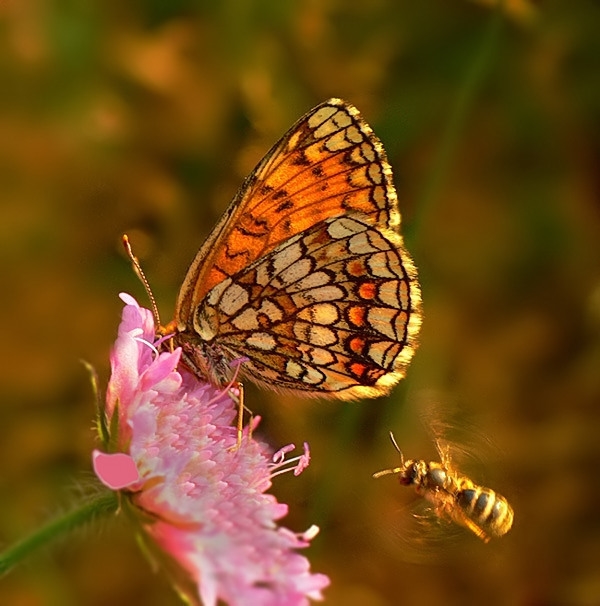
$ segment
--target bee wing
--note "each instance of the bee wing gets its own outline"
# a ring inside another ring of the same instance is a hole
[[[491,441],[476,424],[465,418],[460,406],[453,406],[446,396],[438,393],[433,390],[423,390],[416,398],[415,405],[419,411],[420,420],[435,445],[441,461],[449,468],[473,475],[482,480],[481,473],[485,467],[484,461],[493,459],[494,448]]]
[[[450,561],[455,557],[456,550],[464,546],[464,539],[468,538],[465,530],[450,520],[436,514],[435,508],[422,499],[418,498],[412,503],[406,503],[391,510],[386,516],[377,516],[374,520],[378,537],[378,544],[382,544],[390,554],[403,562],[414,564],[429,564]]]

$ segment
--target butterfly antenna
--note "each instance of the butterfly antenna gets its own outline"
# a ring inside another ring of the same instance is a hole
[[[150,302],[155,323],[157,329],[162,326],[159,315],[157,304],[148,281],[137,257],[133,253],[127,234],[122,235],[122,241],[127,254],[132,264],[134,271],[144,287],[145,290]]]

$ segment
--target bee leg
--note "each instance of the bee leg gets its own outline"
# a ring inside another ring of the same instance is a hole
[[[455,522],[471,531],[485,543],[489,542],[491,537],[479,526],[471,519],[464,514],[458,512],[454,512],[453,519]]]

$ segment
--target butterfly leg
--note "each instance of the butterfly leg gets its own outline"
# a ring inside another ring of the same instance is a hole
[[[238,385],[238,409],[237,432],[237,447],[238,449],[241,445],[243,435],[243,431],[244,409],[245,408],[244,401],[244,387],[241,381]]]
[[[236,446],[231,449],[236,451],[241,445],[243,437],[244,414],[245,410],[249,414],[248,433],[248,439],[252,439],[253,423],[252,424],[253,414],[249,408],[245,406],[244,387],[243,383],[239,382],[230,388],[229,393],[233,400],[237,403],[238,411],[236,429],[237,440],[236,441]]]

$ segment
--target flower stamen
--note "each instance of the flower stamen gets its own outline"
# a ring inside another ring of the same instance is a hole
[[[273,456],[273,462],[271,465],[271,469],[275,470],[270,475],[270,479],[293,470],[294,476],[300,475],[308,466],[310,462],[310,453],[308,443],[304,442],[304,453],[286,461],[284,456],[295,449],[295,445],[291,444],[285,446],[278,450]]]
[[[141,337],[133,336],[134,340],[147,346],[152,350],[156,357],[160,356],[159,355],[159,352],[156,346],[152,343],[145,339]]]

